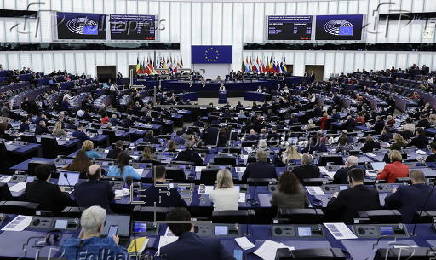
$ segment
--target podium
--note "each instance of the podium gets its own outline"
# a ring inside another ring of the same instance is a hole
[[[221,90],[219,91],[218,104],[227,104],[227,91],[225,90]]]

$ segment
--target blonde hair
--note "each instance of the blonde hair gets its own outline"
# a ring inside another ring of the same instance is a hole
[[[222,169],[218,171],[216,179],[216,188],[232,188],[233,186],[232,174],[231,173],[228,169]]]
[[[92,141],[88,140],[87,140],[85,141],[84,141],[82,145],[82,149],[85,151],[89,151],[93,149],[94,149],[94,143]]]
[[[402,161],[402,157],[401,153],[397,150],[392,150],[389,154],[389,159],[392,161],[390,162],[399,161],[401,162]]]
[[[403,143],[405,143],[405,141],[402,135],[396,133],[396,134],[393,135],[393,138],[394,142]]]
[[[62,123],[59,121],[57,121],[54,126],[53,132],[57,131],[62,130]]]
[[[296,147],[297,146],[291,145],[293,146],[288,146],[285,151],[283,155],[283,159],[285,162],[286,163],[290,160],[298,160],[302,158],[302,156],[298,151]]]

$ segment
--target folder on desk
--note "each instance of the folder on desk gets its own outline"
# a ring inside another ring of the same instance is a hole
[[[129,246],[128,248],[128,252],[131,253],[141,253],[144,251],[149,240],[147,237],[141,237],[131,241]]]

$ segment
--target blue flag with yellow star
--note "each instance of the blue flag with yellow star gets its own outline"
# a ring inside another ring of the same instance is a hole
[[[232,64],[232,45],[221,45],[217,46],[217,45],[213,46],[209,45],[192,45],[192,64]]]

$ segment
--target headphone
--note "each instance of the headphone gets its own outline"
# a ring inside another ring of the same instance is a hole
[[[57,229],[53,230],[52,230],[47,233],[44,241],[46,246],[53,246],[57,244],[57,242],[59,242],[62,236],[62,232],[59,230],[55,230]]]

